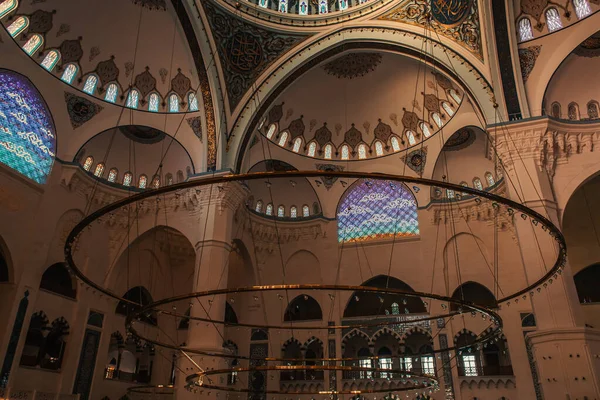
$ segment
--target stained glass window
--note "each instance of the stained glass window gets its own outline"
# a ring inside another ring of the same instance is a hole
[[[464,372],[465,376],[478,376],[478,372],[476,359],[475,355],[463,355],[462,358]]]
[[[262,211],[263,203],[260,199],[258,202],[257,200],[255,211],[259,213],[263,212]]]
[[[479,190],[483,190],[483,186],[481,181],[480,178],[477,177],[473,179],[473,185],[475,189]]]
[[[570,103],[568,107],[568,118],[571,120],[578,120],[579,118],[579,114],[578,107],[576,103]]]
[[[167,185],[172,185],[174,183],[173,176],[171,173],[169,173],[166,175],[166,179]]]
[[[84,85],[83,90],[86,93],[93,95],[96,89],[97,84],[98,82],[98,78],[94,75],[89,75]]]
[[[24,44],[23,49],[29,56],[31,56],[40,48],[43,43],[43,39],[41,35],[37,34],[33,35],[32,35],[30,39]]]
[[[347,145],[343,145],[341,149],[341,159],[344,160],[348,160],[349,158],[349,148]]]
[[[450,95],[457,104],[459,104],[462,102],[462,98],[459,95],[454,89],[450,89],[449,94],[450,92]]]
[[[53,70],[60,58],[60,54],[59,52],[55,50],[50,50],[46,55],[43,60],[41,64],[46,70],[51,71]]]
[[[259,0],[258,2],[259,6],[263,8],[267,8],[268,6],[268,0]]]
[[[391,311],[392,315],[398,315],[400,314],[399,307],[398,303],[393,302],[391,306]]]
[[[268,128],[267,133],[267,138],[271,140],[277,128],[275,124],[271,124]]]
[[[285,215],[285,207],[282,205],[281,204],[278,208],[277,215],[278,217],[283,218]]]
[[[290,209],[290,217],[293,218],[297,218],[297,208],[296,206],[292,206]]]
[[[278,8],[279,12],[286,13],[287,13],[288,9],[288,4],[287,0],[279,0],[279,6]]]
[[[591,9],[588,0],[573,0],[573,3],[575,7],[575,11],[578,18],[579,19],[585,18],[587,16],[591,14]]]
[[[560,104],[555,102],[555,103],[552,104],[551,113],[552,111],[552,116],[556,118],[560,118],[561,114],[561,111]]]
[[[416,144],[416,141],[415,136],[413,132],[409,130],[409,131],[406,132],[406,134],[408,141],[409,145],[411,145],[411,146]]]
[[[78,69],[76,65],[74,64],[68,64],[65,69],[62,75],[61,79],[65,82],[69,84],[71,84],[73,81],[76,75]]]
[[[129,93],[127,98],[126,107],[134,109],[138,109],[139,97],[139,92],[134,89],[129,92]]]
[[[380,369],[387,370],[391,370],[392,368],[392,359],[388,357],[382,357],[380,358],[379,359],[379,365]],[[387,379],[389,374],[390,378],[391,378],[391,373],[384,372],[380,372],[380,377],[384,379]]]
[[[124,174],[123,181],[123,185],[126,186],[130,186],[132,182],[133,175],[129,172],[127,172]]]
[[[442,105],[442,107],[448,116],[451,117],[454,115],[454,111],[447,102],[443,102]]]
[[[332,157],[332,146],[331,144],[327,144],[324,149],[324,158],[327,159],[331,159]]]
[[[118,93],[118,86],[114,83],[113,83],[108,86],[105,96],[105,100],[109,102],[113,103],[116,101]]]
[[[157,174],[153,179],[152,184],[152,188],[157,189],[160,187],[160,178]]]
[[[339,10],[344,11],[344,10],[348,9],[348,0],[338,0]]]
[[[435,375],[435,371],[434,358],[431,356],[422,356],[421,359],[422,372],[429,375]]]
[[[105,168],[104,163],[98,163],[96,166],[94,173],[95,176],[98,177],[102,177],[104,169]]]
[[[269,216],[273,215],[273,206],[270,202],[268,205],[267,203],[266,210],[265,214]]]
[[[56,136],[51,115],[41,95],[29,80],[21,75],[10,71],[0,69],[0,162],[40,184],[44,184],[53,166],[56,144]]]
[[[302,15],[308,15],[308,2],[305,0],[301,0],[299,4],[299,14]]]
[[[297,137],[294,141],[293,148],[292,150],[297,153],[298,153],[301,147],[302,143],[302,139],[299,137]]]
[[[116,182],[118,175],[118,170],[115,168],[111,168],[109,171],[108,178],[107,178],[109,182]]]
[[[454,190],[450,189],[446,189],[446,197],[449,199],[453,199],[455,198],[455,194]]]
[[[303,217],[309,217],[310,215],[310,210],[308,205],[303,205],[302,209],[302,213]]]
[[[398,138],[394,136],[391,139],[391,143],[393,151],[395,152],[400,151],[400,142]]]
[[[366,145],[362,144],[358,146],[358,155],[359,159],[366,159]]]
[[[92,165],[94,160],[93,157],[89,156],[88,156],[85,161],[83,165],[84,170],[89,171],[90,171]]]
[[[432,117],[437,126],[441,128],[443,125],[443,123],[439,114],[433,112]]]
[[[199,110],[198,105],[198,100],[195,94],[194,93],[190,93],[188,96],[188,105],[189,111],[190,111],[194,112]]]
[[[419,228],[417,216],[417,204],[411,192],[404,184],[383,180],[359,180],[348,189],[339,204],[337,212],[338,228],[338,242],[354,242],[383,239],[404,236],[415,236],[419,234]]]
[[[159,110],[160,102],[160,98],[157,93],[152,93],[149,98],[149,103],[148,107],[149,111],[154,112],[158,112]]]
[[[592,101],[587,104],[588,114],[588,118],[592,119],[596,119],[599,118],[599,112],[598,103]]]
[[[316,150],[316,144],[315,142],[311,142],[309,145],[308,150],[308,156],[313,157],[315,156]]]
[[[145,189],[147,186],[147,178],[145,175],[141,175],[139,178],[138,187],[142,189]]]
[[[494,186],[495,182],[495,180],[493,176],[490,172],[487,172],[485,175],[485,177],[488,187]]]
[[[562,22],[559,13],[556,8],[550,8],[545,12],[547,26],[549,31],[552,32],[558,30],[562,28]]]
[[[4,0],[0,5],[0,18],[4,17],[6,15],[12,11],[16,8],[18,4],[17,0]]]
[[[177,95],[175,94],[171,94],[169,97],[169,112],[179,112],[179,99]]]
[[[328,4],[327,0],[319,0],[319,11],[318,9],[319,14],[324,14],[328,13]]]
[[[431,135],[431,131],[428,124],[426,123],[421,123],[420,126],[423,133],[425,137],[430,137]]]
[[[383,154],[383,144],[381,142],[377,141],[375,144],[375,149],[377,157],[378,156],[382,156]]]
[[[288,137],[288,132],[286,131],[284,131],[280,136],[278,144],[280,145],[278,146],[284,147],[286,146]]]
[[[13,38],[19,35],[29,24],[29,20],[27,17],[21,16],[20,16],[13,22],[8,26],[7,30],[8,32]]]
[[[531,23],[529,19],[525,17],[521,19],[520,19],[518,24],[520,41],[525,41],[533,39],[533,32]]]

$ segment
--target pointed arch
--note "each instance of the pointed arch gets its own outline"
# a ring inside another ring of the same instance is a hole
[[[148,289],[143,286],[137,286],[128,290],[122,297],[130,302],[126,302],[122,300],[117,304],[115,311],[118,314],[126,316],[134,312],[138,311],[145,306],[152,303],[153,301],[152,297]],[[142,321],[153,325],[157,325],[157,316],[155,311],[142,315]]]
[[[73,299],[76,299],[77,287],[75,282],[68,271],[65,263],[55,263],[46,269],[42,276],[40,284],[40,288],[53,293]]]
[[[478,282],[468,281],[456,288],[452,295],[453,299],[464,301],[487,307],[495,308],[498,306],[496,298],[488,288]],[[451,303],[451,310],[455,311],[459,308],[459,304]]]
[[[323,317],[321,308],[318,302],[312,297],[306,294],[302,294],[294,298],[288,305],[284,314],[284,322],[294,321],[317,320],[321,320]]]
[[[126,103],[126,107],[133,109],[137,109],[139,104],[139,93],[137,89],[131,89],[128,95]]]

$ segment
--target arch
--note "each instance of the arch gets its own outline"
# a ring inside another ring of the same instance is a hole
[[[250,340],[253,341],[265,341],[269,339],[268,333],[266,330],[260,329],[253,329],[251,335]]]
[[[345,144],[341,146],[341,159],[344,160],[348,160],[350,155],[349,146]]]
[[[115,103],[117,99],[118,93],[118,88],[117,84],[113,83],[112,83],[108,85],[105,96],[105,100],[112,103]]]
[[[302,215],[305,219],[306,218],[310,216],[310,210],[309,206],[305,204],[305,205],[302,206]]]
[[[4,0],[0,5],[0,18],[2,18],[10,13],[18,7],[18,0]]]
[[[279,205],[277,209],[277,215],[280,219],[281,218],[285,217],[285,206],[281,205]]]
[[[473,187],[478,190],[482,191],[484,190],[482,182],[480,178],[479,177],[475,177],[473,180]]]
[[[405,237],[413,237],[419,235],[419,228],[417,212],[417,203],[412,193],[404,184],[381,180],[364,180],[360,179],[350,186],[342,196],[337,208],[338,242],[358,242]]]
[[[488,288],[477,282],[470,281],[464,283],[454,290],[452,298],[472,303],[479,305],[493,308],[497,308],[498,306],[495,296],[492,293]],[[460,307],[456,304],[452,303],[450,308],[454,311]]]
[[[494,186],[496,182],[494,177],[492,173],[490,172],[486,172],[484,176],[485,176],[486,182],[488,187],[490,187]]]
[[[137,286],[128,290],[122,297],[127,300],[136,304],[134,304],[125,302],[121,300],[117,305],[115,312],[118,314],[126,316],[133,312],[137,311],[147,305],[152,303],[153,301],[151,294],[144,286]],[[152,325],[157,325],[157,316],[155,310],[141,316],[141,321],[148,323]]]
[[[593,303],[600,302],[600,292],[598,289],[598,285],[600,281],[600,263],[596,263],[588,266],[577,272],[573,277],[579,300],[580,303]]]
[[[277,126],[276,123],[271,123],[268,128],[267,131],[266,135],[268,139],[272,139],[274,135],[277,130]]]
[[[90,95],[94,95],[98,82],[98,78],[95,74],[91,74],[86,78],[84,86],[82,90],[86,93]]]
[[[561,118],[561,108],[560,103],[556,102],[553,102],[551,106],[551,113],[552,117],[559,119]]]
[[[400,146],[400,141],[397,136],[392,136],[390,140],[392,147],[393,151],[396,152],[400,151],[401,147]]]
[[[305,294],[303,294],[294,298],[288,305],[284,314],[284,321],[294,321],[317,320],[321,320],[323,317],[321,308],[318,302],[312,297]]]
[[[50,292],[74,299],[76,298],[77,290],[76,284],[67,269],[66,263],[55,263],[46,269],[42,276],[40,284],[40,288]]]
[[[225,301],[225,305],[224,322],[227,324],[236,324],[238,323],[238,319],[237,315],[235,311],[229,302]]]
[[[155,175],[151,183],[151,187],[154,189],[156,189],[160,188],[161,182],[160,175]]]
[[[297,208],[296,206],[291,206],[290,209],[290,218],[292,218],[294,219],[298,217],[298,213]]]

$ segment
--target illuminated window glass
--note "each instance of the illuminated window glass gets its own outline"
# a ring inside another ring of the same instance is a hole
[[[258,2],[259,6],[263,8],[267,8],[268,6],[268,0],[259,0]]]
[[[284,147],[286,146],[288,137],[288,132],[286,131],[284,131],[280,136],[278,144],[280,145],[278,146]]]
[[[587,104],[587,108],[588,118],[593,119],[598,119],[599,117],[599,109],[598,105],[595,101],[591,101]]]
[[[362,144],[358,146],[358,155],[359,159],[366,159],[366,145]]]
[[[279,6],[278,8],[279,12],[283,13],[287,13],[288,11],[288,4],[287,0],[279,0]]]
[[[446,197],[449,199],[453,199],[455,198],[455,194],[454,190],[450,189],[446,189]]]
[[[409,145],[411,145],[411,146],[416,144],[416,141],[414,133],[411,131],[407,131],[406,134],[408,141]]]
[[[308,205],[303,205],[302,209],[302,213],[303,217],[309,217],[310,215],[310,210]]]
[[[443,125],[443,123],[441,118],[438,113],[434,113],[433,112],[432,117],[437,126],[441,128]]]
[[[459,95],[454,89],[450,89],[449,93],[453,100],[458,104],[460,104],[462,101],[462,99]]]
[[[46,55],[43,60],[41,64],[46,70],[51,71],[53,70],[60,58],[60,54],[59,52],[55,50],[50,50]]]
[[[551,32],[558,30],[562,28],[562,22],[559,13],[556,8],[549,8],[545,13],[546,21],[548,29]]]
[[[525,17],[521,19],[520,19],[518,24],[519,34],[520,41],[524,41],[533,39],[533,32],[531,23],[529,19]]]
[[[331,144],[327,144],[324,149],[324,158],[327,159],[331,159],[332,157],[332,146]]]
[[[199,110],[198,105],[198,100],[195,94],[194,93],[190,93],[188,96],[188,105],[189,111],[190,111],[194,112]]]
[[[482,183],[480,179],[476,177],[476,178],[473,179],[473,187],[478,190],[483,190],[483,187]]]
[[[316,144],[315,142],[311,142],[309,145],[308,152],[308,156],[313,157],[315,156],[316,150]]]
[[[113,183],[116,182],[118,175],[118,170],[115,168],[113,168],[109,170],[108,178],[107,179],[108,181]]]
[[[391,370],[392,368],[392,359],[388,357],[381,357],[383,358],[379,358],[379,365],[380,369],[387,370]],[[391,373],[384,372],[380,372],[380,377],[383,379],[387,379],[389,375],[390,379],[391,377]]]
[[[568,105],[568,118],[571,120],[578,120],[579,118],[579,111],[578,107],[576,103],[572,103]]]
[[[443,102],[442,105],[442,107],[448,116],[451,117],[454,115],[454,111],[447,102]]]
[[[133,89],[129,93],[127,98],[126,107],[134,109],[138,109],[139,99],[139,93],[137,90]]]
[[[275,124],[271,124],[268,129],[267,132],[267,138],[271,140],[274,135],[277,128]]]
[[[158,112],[159,110],[160,102],[160,98],[158,94],[154,93],[152,93],[149,98],[149,103],[148,107],[149,111],[154,112]]]
[[[124,174],[123,179],[123,185],[126,186],[130,186],[132,182],[133,176],[130,172],[128,172]]]
[[[159,176],[155,176],[152,181],[152,188],[157,189],[160,187],[160,178]]]
[[[290,217],[293,218],[297,218],[297,208],[296,206],[292,206],[290,209]]]
[[[21,16],[20,16],[9,25],[7,29],[8,32],[13,38],[19,35],[29,24],[29,20],[27,17]]]
[[[273,206],[270,202],[268,205],[267,203],[266,210],[265,214],[269,216],[273,215]]]
[[[422,372],[429,375],[435,375],[435,371],[434,358],[431,356],[424,356],[422,357],[421,358],[421,362]]]
[[[475,355],[463,355],[462,358],[463,365],[464,371],[465,376],[478,376],[477,366],[476,359]]]
[[[348,0],[338,0],[338,2],[339,10],[343,11],[348,9]]]
[[[347,145],[343,145],[341,149],[341,159],[344,160],[348,160],[349,158],[349,148]]]
[[[94,173],[95,176],[98,177],[102,177],[105,166],[104,163],[98,163],[96,166]]]
[[[485,177],[488,187],[490,187],[494,185],[495,184],[495,180],[493,176],[490,172],[487,172],[485,175]]]
[[[4,0],[4,1],[0,3],[0,18],[4,17],[6,15],[12,11],[16,8],[18,4],[17,0]]]
[[[432,134],[428,124],[426,123],[421,123],[420,126],[423,133],[425,137],[430,137],[431,135]]]
[[[382,156],[384,152],[383,149],[383,145],[381,142],[377,141],[375,144],[375,151],[377,156]]]
[[[118,86],[114,83],[113,83],[108,86],[105,97],[105,100],[109,102],[113,103],[116,101],[118,93]]]
[[[348,189],[339,204],[337,212],[338,230],[338,242],[354,242],[383,239],[397,237],[407,237],[419,235],[419,228],[417,216],[417,204],[411,192],[404,184],[381,180],[359,180]]]
[[[281,218],[283,218],[285,215],[285,207],[282,205],[281,204],[278,208],[277,212],[277,216]]]
[[[8,167],[41,184],[45,183],[54,163],[56,143],[56,136],[52,118],[43,99],[38,91],[28,79],[15,72],[0,69],[0,162]]]
[[[262,211],[263,203],[260,199],[258,202],[257,200],[255,211],[259,213],[263,212]]]
[[[88,156],[85,161],[83,166],[84,170],[89,171],[90,171],[92,165],[94,160],[93,157],[89,156]]]
[[[359,366],[362,368],[372,368],[372,360],[370,359],[359,359]],[[372,371],[360,371],[360,378],[363,379],[371,379],[372,377]]]
[[[391,139],[391,143],[393,151],[395,152],[400,151],[400,142],[398,138],[394,136]]]
[[[392,315],[399,315],[400,313],[400,311],[398,303],[393,302],[391,306],[391,311]]]
[[[301,0],[299,4],[299,8],[298,8],[300,16],[301,15],[308,15],[308,2],[305,0]]]
[[[321,14],[327,14],[328,12],[328,4],[327,0],[319,0],[319,6],[318,13]]]
[[[401,369],[403,369],[407,371],[411,371],[412,369],[412,358],[410,357],[400,357],[400,361]]]
[[[302,139],[299,137],[297,137],[294,141],[293,148],[292,150],[297,153],[298,153],[301,147],[302,143]]]
[[[573,3],[575,7],[576,14],[579,20],[580,19],[584,18],[587,16],[591,14],[591,9],[588,1],[586,0],[573,0]]]
[[[171,94],[169,97],[169,112],[170,112],[174,113],[179,112],[179,99],[177,95],[175,94]]]
[[[98,82],[98,78],[94,75],[89,75],[85,82],[83,89],[84,92],[88,94],[93,95],[96,89],[97,84]]]
[[[30,39],[24,44],[23,49],[29,56],[31,56],[40,48],[43,43],[43,37],[38,34],[34,34],[36,35],[32,35]]]
[[[138,187],[142,189],[145,189],[147,186],[147,178],[145,175],[141,175],[138,182]]]
[[[68,64],[65,68],[65,69],[61,77],[62,80],[67,83],[70,84],[72,83],[76,75],[78,69],[76,65],[72,64]]]

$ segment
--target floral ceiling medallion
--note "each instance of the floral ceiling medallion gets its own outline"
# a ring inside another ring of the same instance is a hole
[[[383,56],[379,53],[372,53],[358,52],[356,53],[350,53],[336,59],[324,65],[323,68],[327,73],[341,79],[351,79],[363,76],[370,72],[374,71],[381,62]]]

